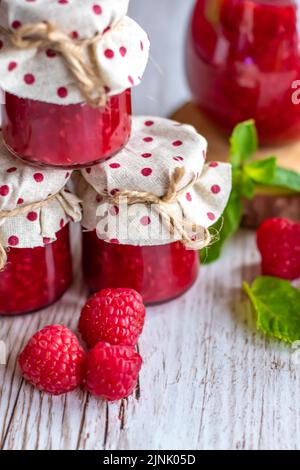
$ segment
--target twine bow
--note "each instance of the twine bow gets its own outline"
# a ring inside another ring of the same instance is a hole
[[[50,202],[57,197],[59,193],[57,193],[44,200],[34,203],[22,206],[9,211],[0,211],[0,220],[2,219],[14,217],[26,214],[31,211],[37,210]],[[0,241],[0,271],[2,271],[5,266],[7,262],[7,254],[6,250]]]
[[[140,204],[138,203],[150,205],[153,204],[161,217],[163,222],[169,230],[171,235],[178,234],[186,247],[194,249],[201,249],[207,247],[211,241],[211,234],[207,228],[198,225],[187,219],[182,210],[183,219],[174,216],[172,204],[177,202],[180,206],[179,199],[182,195],[187,193],[190,188],[194,186],[198,178],[196,175],[187,185],[180,189],[178,187],[185,174],[185,169],[177,167],[172,174],[169,187],[165,194],[161,198],[150,192],[131,191],[129,190],[120,191],[111,197],[106,194],[101,195],[108,203],[118,205],[124,200],[129,205]],[[194,235],[190,236],[193,231]]]
[[[76,80],[78,87],[86,102],[93,107],[102,107],[106,105],[107,99],[106,90],[103,84],[102,76],[97,56],[97,45],[105,33],[100,33],[89,39],[73,39],[67,34],[59,30],[55,24],[46,22],[41,22],[24,25],[13,31],[0,26],[0,33],[4,35],[11,43],[16,48],[22,50],[30,49],[49,48],[58,53],[62,56],[70,72]]]

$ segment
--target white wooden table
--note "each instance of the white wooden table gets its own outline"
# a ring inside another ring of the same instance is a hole
[[[251,281],[259,272],[258,259],[253,232],[241,231],[229,244],[221,260],[212,266],[202,268],[198,281],[188,293],[176,301],[148,310],[145,329],[138,346],[144,359],[144,366],[134,396],[115,404],[107,404],[78,391],[62,397],[51,397],[40,393],[22,380],[16,365],[17,355],[34,332],[49,323],[62,323],[76,329],[79,313],[87,294],[81,278],[78,249],[80,242],[76,232],[73,241],[77,257],[75,261],[76,280],[73,286],[57,304],[34,315],[0,320],[0,340],[6,341],[8,353],[7,366],[0,366],[0,449],[157,449],[300,449],[300,368],[292,360],[292,350],[274,341],[267,340],[255,330],[255,321],[241,290],[243,280]],[[132,12],[150,31],[153,43],[152,55],[159,66],[150,65],[143,84],[135,94],[136,109],[140,113],[167,114],[189,95],[184,83],[181,52],[185,23],[192,0],[132,0]]]

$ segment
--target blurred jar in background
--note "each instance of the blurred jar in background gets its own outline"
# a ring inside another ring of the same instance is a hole
[[[230,132],[238,122],[251,118],[255,119],[262,144],[276,144],[300,139],[300,0],[197,0],[195,6],[188,33],[187,61],[188,78],[195,102],[219,125]]]

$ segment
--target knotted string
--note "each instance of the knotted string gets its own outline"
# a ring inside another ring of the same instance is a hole
[[[57,193],[44,200],[38,202],[25,205],[18,207],[12,210],[0,211],[0,220],[8,218],[15,217],[26,214],[32,211],[39,209],[47,204],[53,200],[57,197],[59,193]],[[6,250],[0,241],[0,272],[4,268],[7,262],[7,254]]]
[[[86,102],[93,107],[102,107],[106,105],[107,97],[105,86],[103,84],[102,75],[97,57],[97,46],[105,33],[99,33],[89,39],[73,39],[68,34],[61,31],[55,24],[46,22],[34,23],[24,25],[13,31],[0,26],[0,33],[6,37],[15,48],[22,50],[40,48],[45,49],[49,48],[58,53],[62,56],[69,70],[75,79],[78,87]],[[107,31],[115,30],[118,27],[118,23]]]
[[[171,235],[179,235],[181,240],[186,247],[193,249],[201,249],[207,247],[211,241],[211,234],[207,228],[198,225],[187,219],[182,209],[183,218],[175,217],[173,212],[174,206],[171,206],[175,203],[180,204],[179,200],[181,196],[187,193],[189,189],[193,187],[199,177],[195,176],[190,182],[182,188],[178,189],[179,185],[185,174],[185,169],[177,167],[172,174],[169,187],[164,195],[160,197],[150,192],[135,191],[127,190],[120,191],[112,196],[105,194],[101,194],[103,200],[108,203],[114,205],[118,205],[125,202],[129,205],[140,204],[153,205],[161,217],[163,222],[169,230]],[[193,236],[190,235],[193,231]]]

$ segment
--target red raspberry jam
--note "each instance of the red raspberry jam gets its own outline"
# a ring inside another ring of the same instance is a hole
[[[292,87],[293,82],[300,79],[300,48],[299,33],[300,27],[299,0],[197,0],[189,31],[187,54],[187,69],[190,86],[195,100],[206,113],[219,125],[229,131],[239,122],[251,118],[255,119],[261,143],[267,144],[291,141],[300,137],[300,115],[299,92]],[[297,99],[295,104],[293,96]]]
[[[181,242],[177,242],[165,245],[155,246],[135,246],[104,242],[98,238],[95,231],[83,232],[83,267],[85,278],[91,293],[96,292],[104,288],[132,288],[138,291],[143,297],[145,303],[150,304],[162,303],[177,297],[190,288],[197,278],[199,266],[199,255],[197,251],[187,250]]]
[[[21,159],[37,165],[53,166],[63,168],[73,168],[90,166],[118,152],[128,141],[131,131],[131,91],[129,90],[110,98],[105,108],[93,108],[85,104],[73,104],[64,106],[27,99],[23,99],[9,93],[5,93],[5,103],[2,107],[2,122],[3,138],[8,149]]]
[[[8,262],[3,271],[0,272],[0,315],[11,315],[27,313],[41,309],[49,305],[57,300],[61,297],[72,282],[72,264],[70,247],[69,226],[67,225],[57,233],[57,240],[43,247],[29,248],[9,248],[8,253]]]

